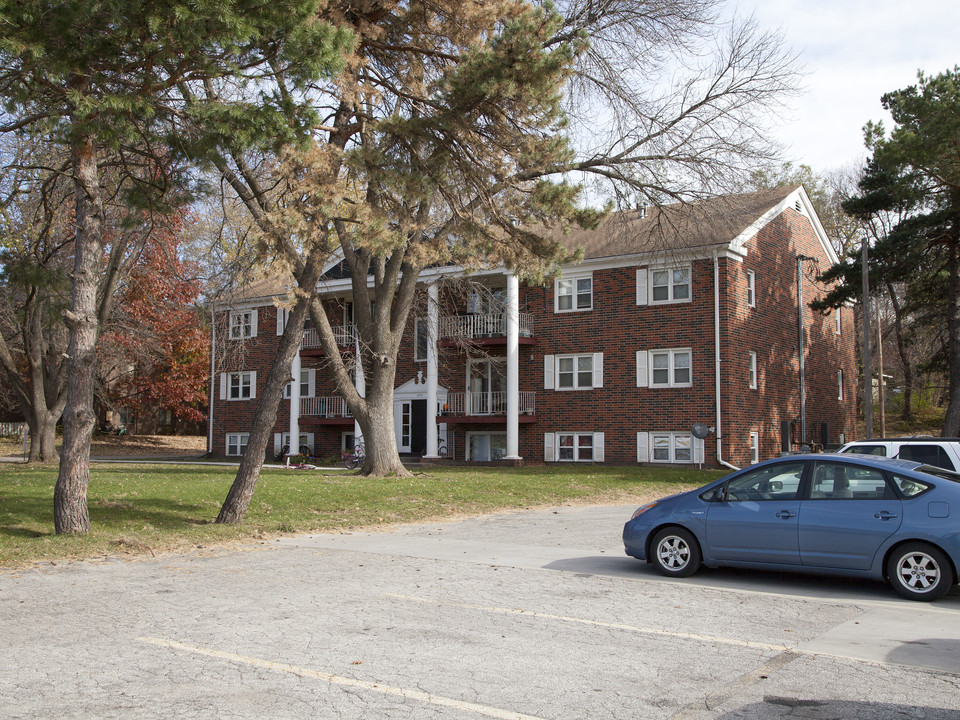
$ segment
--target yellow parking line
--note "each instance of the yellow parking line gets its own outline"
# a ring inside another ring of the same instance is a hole
[[[447,707],[501,720],[544,720],[535,716],[463,701],[413,689],[397,687],[332,674],[300,667],[222,651],[185,644],[177,641],[142,636],[141,642],[200,655],[318,680],[337,685],[361,689],[423,702],[438,706]]]
[[[728,638],[673,631],[616,623],[612,623],[514,608],[491,607],[434,600],[415,596],[388,593],[383,596],[427,604],[454,607],[492,613],[530,617],[620,630],[657,636],[678,638],[750,648],[756,648],[780,652],[795,649],[790,646],[742,640],[734,638]]]

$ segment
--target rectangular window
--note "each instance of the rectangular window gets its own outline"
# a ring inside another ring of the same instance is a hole
[[[255,376],[253,372],[228,373],[228,400],[240,400],[249,399],[254,396],[254,378]]]
[[[244,454],[249,440],[249,433],[228,433],[226,436],[226,456],[240,456]]]
[[[691,349],[678,349],[676,350],[664,350],[650,351],[650,387],[690,387],[692,383]]]
[[[594,461],[594,433],[560,433],[558,436],[558,460],[575,462],[579,461],[590,462]]]
[[[750,432],[749,437],[750,459],[750,463],[753,464],[759,462],[759,432]]]
[[[835,311],[836,316],[835,321],[836,325],[835,332],[837,335],[841,335],[842,329],[841,308],[837,307]]]
[[[592,276],[557,279],[555,287],[555,312],[563,312],[592,310]]]
[[[650,436],[652,450],[651,455],[651,462],[691,464],[695,462],[693,449],[694,445],[693,436],[689,433],[662,433],[652,432]]]
[[[229,319],[230,326],[229,331],[229,339],[248,339],[256,336],[255,326],[256,322],[254,309],[245,311],[234,311],[230,312]]]
[[[311,374],[311,370],[307,369],[308,370],[301,370],[300,377],[299,397],[304,398],[312,396],[310,378]],[[288,382],[284,388],[284,398],[289,399],[291,396],[291,383]]]
[[[749,389],[757,389],[758,385],[757,380],[757,356],[756,352],[749,352],[749,366],[748,371]]]
[[[839,369],[837,372],[838,390],[838,400],[844,400],[843,383],[843,370]]]
[[[592,389],[594,385],[594,354],[585,354],[584,355],[558,356],[557,361],[557,390],[575,390]]]
[[[688,302],[691,297],[691,270],[689,266],[678,268],[652,269],[650,278],[651,296],[652,303],[665,303]]]
[[[415,323],[415,362],[427,362],[429,336],[428,329],[428,322],[426,318],[416,318]]]
[[[747,305],[750,307],[756,307],[756,277],[755,272],[751,270],[747,270]]]

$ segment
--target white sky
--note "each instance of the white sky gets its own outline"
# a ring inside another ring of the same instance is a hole
[[[780,141],[788,145],[789,159],[822,172],[849,165],[860,165],[866,157],[861,128],[869,120],[883,120],[888,132],[892,124],[880,101],[881,94],[915,84],[918,70],[932,76],[960,64],[960,0],[731,0],[731,5],[740,15],[754,14],[762,28],[780,28],[806,70],[803,94],[789,101],[790,108],[778,133]]]

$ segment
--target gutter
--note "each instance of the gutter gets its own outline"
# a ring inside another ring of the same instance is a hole
[[[715,248],[713,252],[714,276],[714,303],[715,325],[714,329],[715,349],[715,396],[716,418],[716,459],[720,465],[733,470],[741,469],[723,460],[722,455],[722,427],[721,394],[720,314],[719,273],[719,261],[717,252]]]

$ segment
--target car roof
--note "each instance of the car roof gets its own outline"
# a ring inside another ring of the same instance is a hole
[[[960,438],[952,438],[933,436],[904,436],[906,437],[877,438],[866,440],[856,440],[846,443],[846,445],[878,444],[892,442],[906,443],[911,442],[955,443],[960,443]]]
[[[881,456],[838,453],[807,453],[776,458],[767,462],[772,464],[800,460],[825,460],[856,464],[889,470],[914,471],[924,466],[924,463],[911,460]]]

